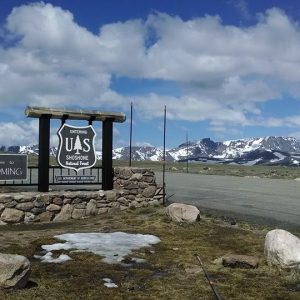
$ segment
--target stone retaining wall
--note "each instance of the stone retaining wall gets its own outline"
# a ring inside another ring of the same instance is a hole
[[[71,219],[78,219],[94,215],[105,213],[112,209],[117,209],[124,210],[132,207],[136,208],[162,204],[162,195],[158,194],[161,189],[157,186],[155,179],[155,174],[150,169],[124,168],[115,168],[114,186],[114,190],[110,191],[58,191],[46,193],[31,192],[11,193],[4,193],[0,194],[0,224],[30,222],[36,222],[65,221]]]

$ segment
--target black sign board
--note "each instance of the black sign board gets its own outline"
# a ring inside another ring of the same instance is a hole
[[[96,177],[97,176],[81,176],[63,175],[56,175],[55,178],[57,182],[91,182],[95,181]]]
[[[27,178],[27,167],[28,163],[27,155],[11,154],[0,154],[0,180],[26,180]]]
[[[59,148],[57,156],[58,163],[64,168],[73,169],[77,172],[82,169],[90,168],[95,165],[96,161],[96,155],[95,150],[94,141],[96,134],[92,126],[77,127],[65,124],[64,123],[57,133],[59,137]]]

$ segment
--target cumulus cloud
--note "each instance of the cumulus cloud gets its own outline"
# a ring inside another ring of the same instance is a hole
[[[16,145],[32,145],[37,144],[38,140],[37,141],[38,131],[38,124],[36,120],[32,120],[29,122],[22,122],[18,123],[8,122],[1,122],[0,125],[1,130],[0,131],[0,137],[1,145],[7,146]]]
[[[211,122],[211,130],[222,131],[227,126],[250,126],[254,124],[257,116],[271,127],[277,122],[283,124],[286,120],[264,120],[263,112],[258,109],[257,103],[280,98],[287,88],[291,88],[294,97],[299,96],[300,66],[299,56],[300,50],[300,30],[298,24],[292,20],[281,10],[273,8],[258,16],[256,24],[246,27],[229,26],[222,23],[221,17],[215,16],[204,16],[185,21],[178,17],[160,13],[152,14],[145,20],[132,20],[103,25],[96,34],[77,24],[72,13],[59,7],[43,3],[35,3],[14,8],[1,31],[5,42],[0,48],[0,100],[3,107],[23,107],[28,104],[60,107],[64,106],[95,107],[107,107],[119,110],[128,109],[132,96],[136,99],[134,104],[139,113],[148,118],[162,117],[163,106],[168,105],[168,119],[198,121],[207,120]],[[169,95],[162,95],[154,89],[152,93],[126,96],[113,90],[112,85],[112,76],[121,76],[154,80],[170,81],[181,87],[181,94],[175,96],[170,89]],[[248,11],[245,0],[234,2],[245,15]],[[17,133],[21,126],[11,123]],[[288,124],[298,124],[295,120]]]

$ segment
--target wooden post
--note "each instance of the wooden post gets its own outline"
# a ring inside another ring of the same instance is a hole
[[[110,119],[110,118],[103,121],[102,140],[102,189],[105,190],[112,190],[113,188],[113,176],[112,159],[113,137],[113,119]]]
[[[39,147],[38,170],[38,191],[41,192],[48,192],[49,190],[49,160],[50,132],[50,121],[51,115],[41,115],[39,118]]]

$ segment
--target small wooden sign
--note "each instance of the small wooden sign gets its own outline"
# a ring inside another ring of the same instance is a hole
[[[4,181],[5,180],[26,180],[27,178],[27,174],[28,160],[27,155],[19,154],[0,154],[0,180]]]

